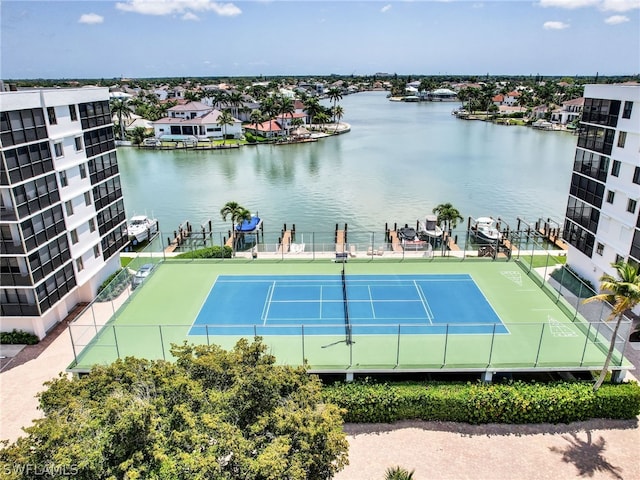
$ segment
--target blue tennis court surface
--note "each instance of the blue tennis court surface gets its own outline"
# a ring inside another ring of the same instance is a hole
[[[344,333],[348,324],[353,334],[364,335],[397,334],[400,328],[402,333],[425,334],[478,334],[509,333],[470,275],[466,274],[394,275],[346,275],[346,308],[341,275],[329,275],[219,276],[213,286],[190,330],[189,335],[262,335],[335,335]]]

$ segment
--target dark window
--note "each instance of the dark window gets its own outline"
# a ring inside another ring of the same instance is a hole
[[[633,101],[625,101],[622,116],[622,118],[628,119],[632,117],[631,116],[633,105]]]
[[[608,155],[612,154],[611,153],[615,136],[615,130],[596,126],[587,125],[581,128],[577,144],[579,147]]]
[[[617,124],[621,103],[619,100],[609,100],[603,99],[585,98],[582,120],[583,122],[613,127],[617,126]]]
[[[604,184],[584,176],[574,173],[572,177],[570,189],[570,194],[590,204],[600,208],[602,205],[605,189]]]
[[[621,162],[617,160],[614,160],[612,164],[612,168],[611,175],[617,177],[618,177],[620,172]]]
[[[75,137],[75,147],[76,151],[80,151],[83,149],[82,138],[83,137]]]
[[[566,214],[567,219],[569,219],[590,231],[595,233],[597,230],[599,218],[599,210],[591,205],[580,200],[570,196],[568,202]]]
[[[636,166],[634,170],[633,180],[631,181],[636,184],[640,184],[640,167]]]
[[[613,204],[615,196],[615,192],[610,190],[610,191],[607,192],[607,203]]]
[[[69,105],[69,109],[71,120],[72,121],[77,121],[78,118],[77,115],[76,105]]]
[[[601,243],[597,243],[596,252],[597,254],[601,256],[603,255],[604,245]]]
[[[627,211],[634,214],[637,206],[637,201],[633,199],[630,199],[628,200]]]
[[[47,109],[47,113],[50,126],[51,125],[56,125],[57,123],[57,121],[54,107],[48,107]]]
[[[634,235],[630,251],[630,256],[631,256],[639,260],[640,260],[640,230],[636,228]]]
[[[0,113],[0,140],[3,146],[7,147],[23,143],[46,139],[48,138],[47,130],[42,108],[36,109],[27,109]]]
[[[585,150],[577,148],[575,157],[573,170],[582,174],[601,181],[606,182],[609,165],[609,157]]]
[[[66,171],[60,171],[59,174],[60,184],[63,188],[67,186],[68,185],[68,181]]]
[[[617,147],[622,148],[624,148],[626,140],[627,132],[621,131],[620,130],[618,138]]]
[[[592,257],[595,240],[595,236],[588,231],[568,220],[566,220],[564,229],[563,238],[569,243],[582,252],[590,258]]]
[[[63,147],[62,143],[59,142],[54,144],[54,149],[56,158],[58,157],[62,157],[63,155]]]

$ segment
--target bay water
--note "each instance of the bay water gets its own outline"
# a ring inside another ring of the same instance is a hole
[[[342,121],[351,125],[350,133],[322,139],[314,143],[246,146],[236,149],[205,151],[180,150],[164,151],[119,147],[118,156],[127,218],[135,214],[145,214],[159,219],[161,231],[172,231],[188,220],[197,229],[211,221],[215,232],[226,232],[231,226],[220,217],[220,209],[229,201],[237,202],[264,219],[265,238],[274,241],[285,224],[295,224],[297,231],[332,235],[336,226],[347,224],[350,232],[383,232],[385,224],[414,225],[440,203],[452,203],[465,218],[485,216],[499,217],[513,229],[518,217],[529,222],[550,218],[562,222],[566,206],[576,142],[576,137],[566,132],[535,130],[529,127],[496,125],[487,122],[460,120],[451,114],[459,103],[409,103],[388,101],[385,92],[365,92],[346,96],[339,102],[345,112]]]

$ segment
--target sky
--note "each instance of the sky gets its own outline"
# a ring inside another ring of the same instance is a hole
[[[355,75],[391,74],[412,75],[631,75],[640,73],[640,0],[468,0],[339,0],[256,0],[250,1],[176,0],[62,1],[0,0],[0,79],[16,79],[193,77]]]

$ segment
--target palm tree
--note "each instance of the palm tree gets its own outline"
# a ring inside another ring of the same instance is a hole
[[[279,114],[283,116],[288,115],[291,119],[295,111],[294,101],[288,97],[281,96],[277,101],[277,109]]]
[[[221,126],[223,130],[223,145],[227,144],[226,143],[227,131],[227,125],[233,125],[235,120],[232,116],[229,110],[224,110],[218,117],[217,124]]]
[[[387,469],[385,473],[385,480],[412,480],[414,471],[410,472],[402,467],[397,466],[393,467]]]
[[[338,105],[339,106],[334,107],[333,110],[333,114],[335,121],[336,126],[335,130],[337,131],[337,127],[340,120],[344,115],[344,112],[343,107]]]
[[[120,139],[125,141],[125,126],[123,122],[123,118],[129,119],[133,113],[133,109],[127,100],[121,99],[116,98],[111,101],[110,105],[111,113],[117,115],[120,131]]]
[[[312,128],[314,117],[319,114],[322,110],[322,108],[317,97],[310,97],[305,104],[305,111],[309,116],[309,122],[310,128]]]
[[[266,97],[259,106],[261,110],[269,122],[269,137],[271,137],[271,120],[273,116],[277,113],[276,103],[273,97]]]
[[[221,216],[224,222],[229,216],[231,221],[232,226],[231,230],[232,246],[232,250],[235,256],[235,226],[240,223],[244,220],[249,220],[251,216],[250,212],[245,208],[240,205],[236,202],[232,201],[226,203],[220,211]]]
[[[458,221],[464,220],[459,211],[450,203],[443,203],[445,204],[440,204],[433,209],[432,212],[437,215],[437,221],[439,225],[444,225],[446,231],[454,230],[457,226]]]
[[[605,302],[611,305],[612,309],[606,321],[617,319],[613,332],[608,352],[602,369],[599,377],[594,385],[593,390],[597,391],[602,384],[606,376],[614,352],[617,335],[622,319],[627,311],[631,310],[640,303],[640,278],[637,267],[625,262],[620,262],[611,265],[616,269],[618,279],[606,273],[599,279],[601,283],[600,288],[603,293],[595,295],[584,300],[584,303],[595,301]]]
[[[231,107],[231,112],[233,116],[238,116],[239,109],[243,104],[244,100],[242,94],[239,92],[233,92],[228,95],[226,102],[229,107]]]
[[[342,90],[336,87],[332,87],[328,90],[327,94],[328,98],[333,102],[334,109],[335,108],[337,101],[341,100],[342,98]]]

